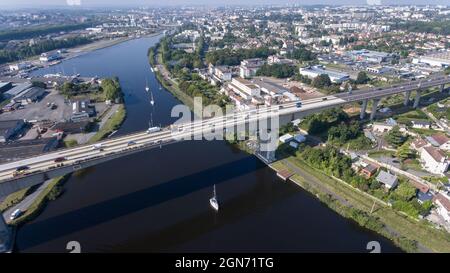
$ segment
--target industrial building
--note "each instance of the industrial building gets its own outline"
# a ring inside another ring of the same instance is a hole
[[[449,67],[450,65],[450,51],[442,51],[423,56],[419,56],[421,57],[414,58],[412,62],[416,64],[426,64],[430,66],[437,67]]]
[[[370,63],[375,63],[379,64],[385,62],[390,62],[394,57],[394,55],[389,53],[383,52],[373,51],[365,49],[360,49],[362,50],[354,50],[347,52],[347,55],[353,59],[355,61],[362,61]]]
[[[0,121],[0,142],[5,142],[9,140],[25,126],[25,124],[24,120],[8,120],[4,121]]]
[[[24,82],[26,83],[21,83],[12,88],[4,93],[5,98],[9,99],[17,96],[21,93],[28,89],[32,87],[32,83],[28,82]]]
[[[34,103],[42,99],[46,93],[45,89],[38,87],[32,87],[27,89],[20,93],[11,100],[14,102],[19,103],[23,105],[28,105],[26,104]]]
[[[5,92],[9,90],[13,87],[11,82],[0,82],[0,94]]]
[[[350,79],[350,76],[347,74],[323,69],[321,66],[311,66],[313,67],[300,68],[299,73],[300,71],[300,74],[308,77],[309,78],[313,79],[320,75],[324,74],[329,76],[330,80],[334,83],[341,83]]]

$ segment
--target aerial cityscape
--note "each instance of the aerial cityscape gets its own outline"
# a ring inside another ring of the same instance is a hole
[[[220,3],[209,5],[204,1],[170,1],[165,5],[152,1],[123,4],[71,0],[49,1],[41,7],[22,1],[0,3],[0,203],[0,252],[29,253],[112,252],[177,253],[287,253],[448,253],[450,249],[450,7],[438,1],[394,3],[383,1],[328,3],[298,3],[294,1],[270,1],[245,5]],[[272,259],[253,260],[252,267],[273,267]],[[196,267],[183,259],[174,267]],[[239,262],[225,264],[237,268]]]

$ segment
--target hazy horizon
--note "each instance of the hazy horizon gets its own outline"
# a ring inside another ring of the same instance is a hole
[[[302,1],[286,0],[254,0],[250,3],[244,5],[241,0],[218,0],[214,1],[208,0],[167,0],[161,3],[161,1],[149,0],[127,0],[125,5],[122,0],[1,0],[0,7],[34,8],[63,7],[75,6],[82,7],[113,7],[150,6],[171,6],[194,5],[220,6],[233,5],[240,5],[244,6],[257,5],[285,5],[294,5],[292,4],[304,5],[367,5],[367,0],[306,0]],[[448,0],[381,0],[382,5],[448,5]],[[81,5],[77,4],[81,1]]]

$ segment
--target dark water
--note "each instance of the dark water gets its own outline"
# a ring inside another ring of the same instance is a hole
[[[197,252],[247,251],[340,252],[366,252],[366,243],[375,239],[381,243],[382,251],[395,252],[400,251],[387,240],[360,227],[336,214],[298,186],[280,181],[271,170],[254,157],[239,151],[222,142],[193,141],[170,145],[161,149],[151,150],[99,165],[78,176],[74,176],[65,184],[65,193],[58,199],[50,203],[39,217],[19,229],[17,237],[17,250],[23,252],[66,252],[67,241],[79,241],[84,252]],[[157,41],[159,36],[130,41],[116,46],[92,52],[37,73],[54,73],[63,71],[69,74],[75,71],[83,76],[118,76],[125,92],[128,116],[118,135],[147,128],[151,112],[155,124],[167,125],[174,120],[170,115],[171,107],[180,103],[167,92],[159,89],[159,85],[149,69],[146,56],[147,49]],[[208,205],[214,183],[222,206],[220,212],[216,214]],[[153,109],[144,88],[147,77],[156,102]]]

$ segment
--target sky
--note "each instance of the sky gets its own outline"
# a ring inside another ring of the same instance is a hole
[[[78,5],[81,1],[81,6],[100,6],[104,7],[113,6],[151,6],[174,5],[226,5],[240,5],[244,3],[250,4],[305,4],[303,5],[320,4],[351,5],[352,4],[359,5],[368,3],[366,1],[373,2],[375,0],[253,0],[249,1],[235,0],[163,0],[111,0],[0,0],[0,6],[19,7],[37,7]],[[384,4],[394,4],[398,5],[409,4],[416,4],[420,5],[429,4],[449,4],[449,0],[380,0]]]

